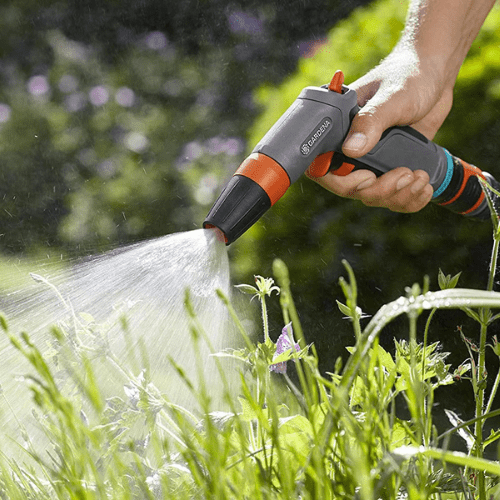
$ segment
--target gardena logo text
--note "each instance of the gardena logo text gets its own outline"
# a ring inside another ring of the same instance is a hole
[[[329,118],[325,118],[316,128],[316,131],[301,145],[300,150],[303,156],[307,156],[310,152],[315,143],[320,139],[327,129],[331,126],[332,122]]]

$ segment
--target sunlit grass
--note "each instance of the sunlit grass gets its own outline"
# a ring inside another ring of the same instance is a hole
[[[405,297],[384,306],[363,329],[362,322],[366,322],[356,300],[354,273],[346,263],[347,279],[342,281],[345,297],[339,308],[350,317],[358,339],[344,368],[338,361],[335,373],[322,374],[317,370],[318,360],[313,346],[307,348],[303,338],[300,353],[291,349],[277,356],[275,344],[267,337],[256,343],[251,342],[228,299],[219,291],[245,341],[246,348],[214,354],[220,360],[230,355],[241,363],[241,384],[235,396],[221,363],[217,381],[198,380],[200,373],[185,373],[181,366],[176,367],[188,391],[195,393],[202,411],[194,413],[169,401],[168,394],[161,394],[149,379],[146,369],[137,374],[128,373],[123,395],[104,398],[86,353],[60,328],[53,328],[53,336],[60,348],[67,379],[63,385],[55,379],[52,367],[26,334],[13,336],[4,317],[0,326],[35,370],[27,379],[33,396],[36,416],[44,430],[48,443],[44,451],[26,444],[26,452],[16,459],[3,455],[0,460],[0,499],[44,499],[233,498],[320,499],[337,498],[396,498],[402,494],[412,498],[468,498],[470,493],[478,490],[472,471],[482,468],[484,491],[493,492],[500,470],[499,465],[472,452],[468,455],[447,449],[447,440],[438,435],[432,421],[434,393],[440,386],[453,384],[457,372],[446,364],[446,355],[435,344],[426,346],[414,339],[415,318],[427,309],[464,308],[472,315],[477,311],[500,306],[500,294],[457,289],[428,292],[415,284]],[[409,316],[410,341],[396,341],[393,355],[377,344],[380,331],[399,313]],[[294,317],[294,329],[301,331],[294,308],[284,264],[279,260],[274,267],[281,289],[284,318]],[[259,297],[265,310],[265,300],[278,300],[278,289],[270,279],[259,279],[256,287],[245,289]],[[192,336],[195,344],[210,342],[193,312],[187,294],[185,304],[192,321]],[[215,382],[225,395],[228,410],[220,411],[213,407],[206,386]],[[285,373],[271,373],[270,365],[283,362],[295,368],[295,382]],[[396,411],[396,400],[405,400],[410,418],[401,418]],[[89,334],[83,325],[78,334],[82,338]],[[112,360],[118,370],[124,370],[117,359]],[[472,423],[460,427],[472,433]]]
[[[352,325],[355,341],[344,364],[339,358],[332,373],[318,371],[318,355],[294,306],[287,267],[279,259],[273,263],[274,278],[256,277],[255,284],[239,287],[261,303],[263,329],[259,339],[253,341],[225,293],[214,291],[227,308],[245,347],[217,352],[210,347],[210,339],[194,311],[188,290],[183,304],[189,316],[196,368],[188,371],[171,359],[185,391],[197,400],[197,409],[182,407],[157,389],[146,366],[134,374],[99,340],[101,329],[92,322],[78,321],[70,328],[64,324],[53,327],[50,357],[25,333],[13,334],[5,317],[0,316],[0,328],[21,356],[29,362],[32,371],[24,377],[33,397],[35,417],[44,434],[43,446],[25,431],[16,456],[0,453],[0,499],[322,499],[446,499],[497,498],[500,493],[500,464],[484,457],[485,448],[498,446],[500,432],[483,435],[484,422],[500,413],[492,404],[500,384],[500,349],[496,338],[487,338],[488,327],[500,317],[500,293],[492,291],[500,237],[499,223],[493,216],[494,239],[490,277],[486,291],[457,288],[459,276],[447,276],[439,270],[439,290],[429,291],[429,279],[407,288],[404,296],[381,307],[373,317],[367,317],[360,308],[354,270],[345,262],[346,277],[339,280],[345,297],[338,301],[340,312]],[[460,311],[478,323],[478,341],[462,336],[470,355],[459,367],[451,367],[439,343],[427,344],[429,325],[442,308]],[[471,381],[470,398],[476,402],[476,413],[466,422],[449,410],[450,429],[440,435],[434,423],[435,396],[440,387],[453,385],[458,379]],[[378,344],[381,333],[397,316],[406,316],[408,327],[390,352]],[[125,381],[120,394],[107,394],[105,380],[96,373],[95,359],[106,359],[111,370],[117,370]],[[267,301],[280,301],[285,328],[277,345],[270,336],[267,318]],[[213,379],[205,379],[203,346],[208,345],[218,368]],[[449,448],[450,438],[454,433],[465,441],[467,453]],[[498,357],[497,366],[485,366],[485,348],[491,348]],[[226,371],[223,363],[228,357],[239,364],[240,371]],[[212,399],[214,385],[219,388],[219,404]],[[418,329],[420,315],[428,317],[423,330]],[[487,372],[494,378],[493,384],[486,385]],[[10,411],[2,393],[2,410]]]

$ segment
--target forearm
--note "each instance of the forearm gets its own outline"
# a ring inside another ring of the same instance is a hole
[[[486,17],[494,4],[496,0],[411,0],[408,12],[406,26],[399,45],[400,47],[411,48],[420,64],[428,64],[433,66],[435,71],[441,72],[441,77],[452,86],[455,81],[462,64]]]

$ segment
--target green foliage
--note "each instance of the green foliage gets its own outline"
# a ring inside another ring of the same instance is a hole
[[[8,90],[12,117],[1,129],[4,140],[1,170],[12,197],[6,197],[4,216],[17,220],[27,217],[28,226],[51,227],[50,242],[57,238],[57,232],[63,240],[73,243],[100,243],[168,233],[191,225],[190,206],[196,204],[194,193],[199,187],[192,182],[193,198],[178,159],[183,144],[195,138],[206,127],[210,127],[213,116],[208,105],[190,103],[193,93],[207,91],[215,73],[222,73],[222,60],[213,60],[207,67],[186,58],[167,43],[166,39],[158,34],[160,48],[152,48],[151,35],[129,49],[122,57],[123,64],[117,68],[108,65],[92,51],[91,47],[72,41],[55,30],[46,34],[46,41],[53,54],[53,62],[48,74],[33,77],[24,86],[21,75],[15,75],[19,81]],[[33,197],[30,217],[25,215],[26,201],[36,181],[42,197]],[[50,224],[47,211],[52,204],[60,224]],[[206,157],[224,156],[223,144]],[[11,232],[9,240],[23,242],[22,234]],[[29,232],[25,226],[18,228],[27,239]],[[217,174],[214,168],[212,184],[217,182]]]
[[[321,374],[315,349],[303,348],[299,353],[291,349],[280,354],[267,329],[261,342],[252,343],[228,298],[218,291],[241,333],[247,347],[213,354],[216,360],[231,356],[241,364],[238,394],[231,391],[222,365],[218,363],[220,389],[229,408],[224,412],[213,407],[208,396],[206,379],[195,390],[197,373],[187,373],[172,360],[188,389],[198,397],[201,412],[193,413],[172,402],[151,383],[146,368],[136,376],[126,370],[103,342],[101,329],[88,314],[75,318],[74,332],[66,325],[53,329],[53,343],[43,353],[24,332],[19,337],[10,332],[6,319],[0,316],[1,326],[13,345],[29,362],[34,372],[26,377],[36,408],[34,414],[43,429],[48,442],[41,449],[26,436],[26,455],[15,461],[4,453],[0,459],[0,498],[78,499],[211,498],[328,499],[332,498],[393,499],[405,494],[411,499],[484,498],[487,493],[495,496],[500,470],[498,463],[484,458],[483,449],[500,439],[498,429],[482,439],[483,422],[500,413],[490,409],[500,381],[500,369],[490,392],[488,403],[473,419],[463,422],[451,411],[447,411],[452,427],[440,436],[434,422],[434,396],[440,389],[466,377],[465,364],[453,371],[439,343],[428,344],[416,341],[416,319],[425,312],[450,308],[474,311],[477,319],[495,320],[487,311],[500,307],[499,293],[446,287],[434,293],[415,285],[407,290],[407,295],[383,306],[363,329],[357,301],[358,288],[352,268],[345,262],[348,279],[342,279],[345,304],[339,303],[341,313],[348,314],[357,339],[343,368],[338,362],[334,373]],[[281,291],[271,278],[256,277],[256,286],[244,285],[241,289],[258,297],[264,309],[265,300],[286,294],[282,316],[287,319],[293,309],[286,266],[279,260],[274,266],[284,287]],[[104,395],[94,372],[94,360],[106,358],[126,379],[124,395]],[[378,344],[381,333],[398,315],[406,315],[410,325],[409,340],[395,340],[393,354]],[[195,345],[210,341],[192,309],[188,292],[185,301]],[[456,432],[469,446],[469,454],[448,448],[448,437]],[[469,359],[475,374],[483,363],[481,351],[486,346],[482,340]],[[295,375],[271,372],[274,364],[294,360]],[[472,378],[474,395],[478,401],[486,388]]]

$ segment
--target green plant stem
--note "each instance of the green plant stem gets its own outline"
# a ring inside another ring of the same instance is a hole
[[[264,334],[264,343],[268,343],[269,340],[270,342],[269,329],[268,318],[266,301],[264,296],[260,297],[261,304],[262,318]]]
[[[477,370],[478,388],[476,396],[476,418],[480,419],[475,422],[475,438],[476,442],[475,449],[475,456],[479,458],[483,458],[483,430],[484,422],[482,418],[484,410],[485,388],[483,382],[483,375],[485,371],[485,362],[486,342],[487,326],[483,323],[481,326],[479,353]],[[477,485],[479,496],[479,500],[484,500],[486,499],[484,471],[477,471]]]
[[[169,436],[181,446],[181,449],[185,447],[185,442],[179,437],[171,430],[169,429],[159,421],[157,421],[156,424],[158,427],[160,429],[166,434]]]
[[[480,318],[482,318],[480,336],[480,340],[477,372],[478,388],[476,396],[476,418],[478,418],[475,424],[475,437],[476,441],[475,452],[476,457],[482,458],[484,450],[483,441],[483,433],[484,421],[482,418],[485,411],[485,384],[483,378],[486,371],[485,363],[486,353],[486,344],[488,325],[488,321],[491,315],[489,307],[481,310]],[[500,242],[500,238],[497,231],[495,231],[488,278],[487,291],[493,290],[498,258],[498,253]],[[486,498],[484,471],[479,470],[477,477],[477,484],[479,500],[485,500]],[[493,389],[488,404],[489,407],[493,394]]]
[[[431,311],[426,322],[424,333],[423,347],[424,351],[425,352],[426,352],[428,341],[428,334],[431,321],[433,317],[437,310],[437,308],[435,308],[431,310]],[[424,377],[425,361],[425,356],[423,356],[422,361],[422,374]]]
[[[424,378],[424,371],[422,371],[421,378],[418,373],[416,354],[415,350],[417,345],[417,320],[418,314],[414,311],[409,314],[409,339],[411,380],[412,404],[410,406],[413,410],[414,414],[413,415],[414,421],[419,423],[419,430],[418,441],[422,442],[424,431],[423,420],[423,416],[425,413],[425,398],[422,397],[422,385]]]
[[[498,258],[498,254],[500,243],[500,234],[495,233],[494,241],[492,251],[490,262],[489,275],[487,287],[487,291],[492,291],[494,286],[494,282],[496,273]]]
[[[498,388],[500,384],[500,369],[499,369],[496,376],[489,398],[485,411],[485,414],[487,414],[491,411],[491,407],[495,398]]]
[[[288,269],[285,263],[280,259],[275,259],[273,262],[273,273],[274,273],[280,288],[280,302],[283,314],[285,325],[292,321],[295,338],[300,344],[302,340],[305,343],[303,331],[297,310],[295,306],[291,291],[291,284]]]

